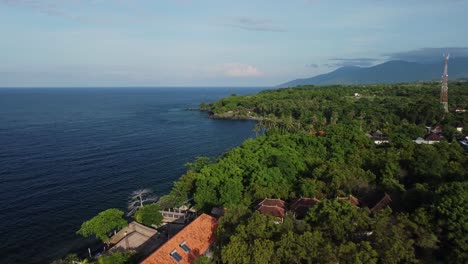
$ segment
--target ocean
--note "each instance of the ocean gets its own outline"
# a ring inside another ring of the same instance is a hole
[[[172,185],[187,169],[183,165],[199,156],[217,157],[226,151],[241,144],[244,140],[255,136],[253,121],[210,120],[205,112],[187,111],[186,108],[196,108],[200,102],[211,102],[234,93],[241,95],[255,93],[263,88],[12,88],[0,88],[0,215],[0,263],[48,263],[71,252],[85,253],[88,246],[96,246],[95,240],[83,238],[75,234],[81,223],[107,208],[117,208],[125,210],[128,195],[138,188],[151,188],[156,195],[163,195],[169,191]]]

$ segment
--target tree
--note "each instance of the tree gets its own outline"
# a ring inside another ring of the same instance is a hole
[[[184,165],[187,167],[188,167],[188,169],[193,171],[196,172],[200,172],[203,168],[211,163],[211,159],[208,157],[197,157],[194,162],[189,162]]]
[[[77,255],[78,254],[69,254],[63,259],[58,259],[51,262],[51,264],[90,264],[89,259],[85,259],[81,260]]]
[[[368,215],[368,211],[364,210],[359,210],[353,207],[349,201],[326,200],[319,203],[310,209],[305,219],[309,224],[322,232],[326,238],[329,238],[335,241],[344,241],[352,237],[355,233],[368,231],[369,229],[370,220]]]
[[[194,260],[194,264],[214,264],[215,262],[208,257],[206,256],[201,256],[199,257]]]
[[[152,226],[153,225],[158,226],[162,223],[163,217],[161,213],[160,214],[161,207],[157,204],[151,204],[145,206],[141,208],[136,212],[134,216],[136,221],[143,224],[148,226]]]
[[[154,197],[151,189],[139,189],[133,192],[132,192],[130,196],[129,195],[128,210],[129,211],[127,215],[130,216],[134,214],[138,209],[143,207],[145,203],[154,202],[155,202],[159,199],[155,196]]]
[[[96,216],[85,222],[81,225],[81,227],[76,233],[86,237],[93,235],[104,242],[108,243],[109,239],[108,233],[116,229],[121,229],[127,225],[127,221],[123,219],[124,212],[114,208],[108,209],[100,213]]]
[[[251,255],[251,259],[250,263],[256,264],[271,263],[271,261],[274,257],[275,254],[274,249],[274,242],[270,240],[266,239],[255,239],[254,243],[250,246],[249,252]]]
[[[251,264],[249,253],[250,252],[249,247],[245,242],[240,235],[233,235],[230,242],[222,248],[222,257],[223,263],[242,264]]]
[[[378,253],[382,264],[412,263],[417,262],[414,246],[415,242],[412,238],[412,234],[406,227],[404,221],[400,218],[391,217],[391,210],[387,208],[375,216],[373,225],[373,233],[371,237],[373,247]]]
[[[452,183],[442,185],[437,191],[433,208],[437,221],[437,226],[441,229],[440,234],[442,242],[442,249],[445,253],[446,259],[453,263],[468,263],[468,203],[468,182],[454,182]]]
[[[134,254],[130,252],[115,252],[107,255],[103,255],[98,258],[98,264],[127,264],[136,263],[136,261],[132,260],[132,258]]]
[[[378,262],[378,255],[376,251],[372,247],[369,242],[363,241],[357,244],[350,241],[339,245],[337,251],[337,255],[340,263],[359,264],[374,264]]]

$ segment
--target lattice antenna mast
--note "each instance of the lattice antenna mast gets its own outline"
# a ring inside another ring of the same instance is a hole
[[[445,62],[442,82],[441,95],[440,100],[442,105],[443,105],[445,113],[448,113],[448,62],[450,55],[450,54],[445,55],[444,53]]]

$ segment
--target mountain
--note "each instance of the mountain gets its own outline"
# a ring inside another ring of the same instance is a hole
[[[298,79],[282,84],[276,87],[291,87],[299,85],[318,85],[345,84],[349,85],[356,84],[398,83],[420,81],[440,80],[443,72],[443,61],[435,63],[422,63],[403,61],[390,61],[370,67],[344,66],[332,72],[305,79]],[[449,79],[453,80],[468,77],[468,58],[455,58],[449,60]]]

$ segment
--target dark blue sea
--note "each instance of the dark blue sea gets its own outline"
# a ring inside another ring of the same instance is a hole
[[[198,106],[201,101],[211,102],[234,93],[245,94],[257,92],[263,88],[61,88],[1,88],[0,96],[0,263],[48,263],[71,252],[84,253],[92,241],[82,238],[75,234],[83,222],[105,209],[113,207],[125,210],[128,194],[139,188],[152,188],[157,195],[168,193],[173,183],[187,170],[183,165],[199,156],[216,157],[228,150],[239,145],[246,139],[254,136],[252,121],[209,120],[207,113],[187,110]]]

